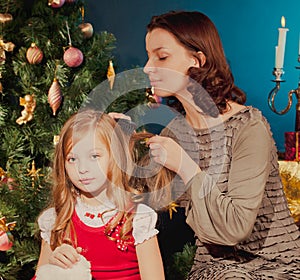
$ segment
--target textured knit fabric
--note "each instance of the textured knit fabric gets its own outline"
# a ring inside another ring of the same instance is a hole
[[[196,244],[197,250],[189,279],[300,279],[300,235],[299,230],[290,214],[278,170],[277,151],[268,123],[257,108],[246,107],[221,124],[208,129],[201,129],[195,130],[189,127],[183,116],[176,117],[161,134],[173,137],[190,155],[199,165],[202,171],[185,186],[177,176],[173,183],[173,198],[180,202],[181,206],[185,206],[187,215],[193,207],[198,207],[197,221],[188,221],[192,227],[196,225],[198,229]]]

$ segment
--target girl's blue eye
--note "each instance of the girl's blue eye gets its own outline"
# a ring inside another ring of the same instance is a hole
[[[76,158],[74,157],[68,157],[67,160],[69,163],[73,163],[76,162]]]

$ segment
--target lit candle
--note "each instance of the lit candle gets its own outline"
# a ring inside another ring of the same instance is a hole
[[[279,31],[278,44],[276,52],[275,68],[283,68],[284,61],[284,57],[286,41],[286,34],[289,29],[285,28],[285,19],[282,15],[281,22],[281,28],[278,28]]]

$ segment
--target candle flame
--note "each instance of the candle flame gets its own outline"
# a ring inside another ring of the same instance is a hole
[[[283,15],[281,18],[281,25],[284,29],[286,22],[285,23],[285,18]]]

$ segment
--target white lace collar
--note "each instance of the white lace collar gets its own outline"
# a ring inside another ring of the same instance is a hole
[[[81,221],[88,226],[93,227],[100,227],[104,225],[116,214],[117,210],[116,211],[115,206],[111,201],[107,200],[105,204],[102,204],[96,207],[91,206],[85,203],[81,200],[79,196],[77,198],[77,202],[75,206],[75,209],[78,216]],[[113,210],[111,211],[108,210]]]

